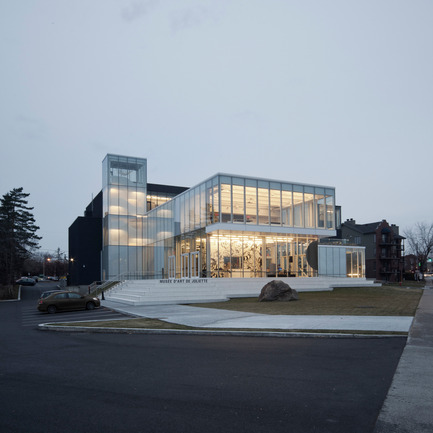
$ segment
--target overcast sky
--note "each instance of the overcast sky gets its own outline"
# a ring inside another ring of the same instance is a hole
[[[385,219],[404,230],[417,222],[433,222],[432,185],[433,157],[433,3],[429,0],[355,0],[39,0],[0,0],[0,131],[1,137],[0,196],[17,187],[23,187],[34,209],[43,251],[68,250],[68,228],[101,188],[101,163],[107,152],[148,158],[148,182],[192,186],[219,172],[336,187],[337,204],[342,206],[343,219],[354,218],[361,224]]]

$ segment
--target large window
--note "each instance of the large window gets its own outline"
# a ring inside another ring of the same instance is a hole
[[[326,214],[326,212],[324,190],[323,188],[317,188],[315,189],[316,193],[315,197],[316,201],[316,215],[317,227],[320,228],[325,228]]]
[[[268,182],[260,181],[258,183],[258,223],[261,225],[269,225],[269,215],[270,211],[269,202],[269,187]]]
[[[217,183],[217,179],[215,177],[213,184],[213,222],[216,223],[220,222],[219,198],[219,188]]]
[[[329,229],[333,229],[335,226],[334,204],[334,191],[329,189],[326,189],[326,213],[327,219],[326,217],[327,224],[326,228]]]
[[[246,181],[245,194],[246,218],[246,222],[250,224],[257,224],[257,192],[256,181],[247,179]]]
[[[291,185],[283,184],[282,187],[282,206],[283,226],[293,226],[293,208],[292,193],[292,189]]]
[[[303,221],[304,207],[304,203],[303,192],[302,192],[298,190],[303,188],[302,187],[298,188],[295,185],[294,188],[298,189],[293,192],[293,212],[294,226],[297,227],[302,227],[304,226]]]
[[[206,210],[207,206],[206,199],[206,186],[207,185],[203,184],[200,187],[200,217],[201,225],[204,226],[206,225]]]
[[[280,184],[275,183],[271,183],[270,196],[270,205],[271,225],[281,225],[281,197]]]
[[[315,227],[314,208],[314,188],[312,187],[305,187],[304,190],[304,198],[305,220],[305,227],[306,227],[310,228]]]
[[[365,248],[346,248],[346,267],[347,277],[356,278],[365,278]]]
[[[227,232],[217,232],[208,236],[209,252],[208,271],[212,277],[227,278],[274,277],[304,277],[317,275],[317,271],[309,265],[306,255],[307,246],[318,237],[311,236],[289,235],[276,234],[271,236],[263,233]]]
[[[213,188],[211,184],[211,182],[207,182],[206,185],[206,225],[209,225],[214,223],[214,215],[213,196]]]
[[[232,201],[231,194],[231,189],[230,178],[224,178],[221,184],[221,222],[226,223],[232,221],[231,214],[231,205]]]
[[[283,183],[219,175],[182,195],[184,213],[183,217],[182,232],[196,230],[205,226],[217,223],[242,224],[310,228],[334,229],[335,225],[334,202],[334,190],[311,186],[295,185]]]
[[[244,179],[237,178],[233,178],[233,184],[232,188],[233,198],[233,223],[245,223],[245,214],[244,209],[245,211],[244,200]]]

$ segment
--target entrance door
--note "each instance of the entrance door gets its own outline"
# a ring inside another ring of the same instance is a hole
[[[191,263],[191,278],[199,278],[200,276],[200,252],[198,251],[191,253],[191,259],[190,257]]]
[[[176,278],[176,263],[175,256],[169,256],[168,259],[168,277],[169,279],[173,279]]]
[[[181,255],[181,278],[189,278],[190,276],[190,255],[189,253],[185,253]]]

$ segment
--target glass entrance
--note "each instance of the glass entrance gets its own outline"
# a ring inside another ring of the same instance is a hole
[[[190,277],[193,278],[199,278],[200,276],[200,252],[196,251],[196,252],[191,253],[190,261],[191,265],[191,273]]]
[[[189,278],[190,274],[190,255],[189,253],[185,253],[181,255],[181,278]]]
[[[175,256],[169,256],[168,259],[168,278],[171,279],[176,278],[176,260]]]

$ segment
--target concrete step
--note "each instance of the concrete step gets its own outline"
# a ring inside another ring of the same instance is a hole
[[[263,286],[275,278],[252,278],[238,279],[223,278],[194,281],[178,280],[160,282],[160,280],[126,280],[105,294],[106,299],[133,305],[156,304],[174,304],[223,301],[234,297],[258,297]],[[324,277],[326,278],[280,278],[294,289],[300,292],[305,291],[320,291],[331,290],[335,287],[344,287],[373,286],[375,281],[362,279],[338,278]]]

